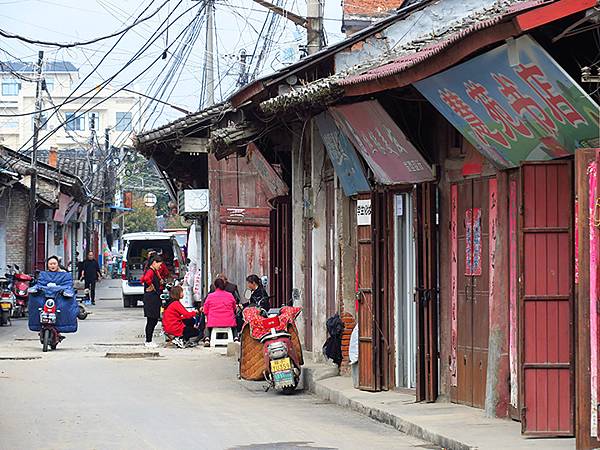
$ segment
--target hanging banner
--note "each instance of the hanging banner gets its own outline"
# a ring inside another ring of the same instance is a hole
[[[56,209],[54,213],[53,220],[60,223],[65,223],[65,215],[73,199],[68,195],[60,193],[59,198],[59,204],[58,209]]]
[[[324,112],[315,117],[315,118],[320,135],[341,185],[345,195],[349,197],[361,193],[369,192],[370,188],[369,184],[365,176],[363,168],[355,149],[344,134],[339,129],[329,113]]]
[[[574,153],[576,148],[597,146],[600,131],[598,106],[556,62],[550,55],[529,36],[522,36],[510,44],[506,44],[441,73],[413,84],[463,135],[474,146],[489,159],[501,167],[516,167],[524,160],[547,160],[567,156]]]
[[[420,153],[408,139],[376,99],[352,104],[328,108],[337,124],[344,133],[362,155],[372,171],[377,182],[385,185],[402,184],[411,184],[434,180],[432,169]]]

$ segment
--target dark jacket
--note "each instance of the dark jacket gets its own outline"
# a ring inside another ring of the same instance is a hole
[[[160,310],[162,303],[160,297],[162,290],[161,280],[157,273],[152,269],[148,269],[144,274],[141,279],[144,285],[144,313],[145,317],[160,319]]]
[[[329,335],[323,347],[323,354],[328,358],[334,361],[338,366],[341,364],[343,357],[341,347],[342,335],[344,328],[344,324],[338,313],[328,319],[326,323],[327,331]]]
[[[249,303],[263,309],[267,311],[270,309],[270,300],[268,294],[262,285],[257,288],[257,289],[252,292],[251,297]]]
[[[100,268],[98,263],[95,259],[93,260],[86,259],[82,264],[82,275],[84,276],[85,280],[89,282],[93,282],[97,281],[99,272],[100,272]]]
[[[227,292],[231,293],[236,301],[238,305],[241,301],[241,299],[239,294],[237,285],[228,281],[227,281],[226,285],[224,289]],[[209,294],[215,292],[215,288],[213,283],[209,291]]]

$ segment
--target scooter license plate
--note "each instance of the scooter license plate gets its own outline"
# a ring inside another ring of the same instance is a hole
[[[291,369],[291,362],[290,358],[283,358],[278,360],[274,360],[270,362],[271,366],[271,372],[277,374],[277,372],[288,371]]]
[[[11,309],[11,303],[0,303],[0,309],[7,311]]]

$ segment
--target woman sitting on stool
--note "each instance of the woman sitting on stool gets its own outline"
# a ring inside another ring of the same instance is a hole
[[[195,326],[194,318],[198,315],[198,311],[188,311],[181,302],[184,297],[184,292],[182,286],[174,286],[170,292],[170,302],[164,311],[162,320],[164,332],[169,335],[174,336],[173,343],[183,349],[189,341],[193,341],[196,337],[196,343],[199,339],[199,331]]]
[[[210,346],[211,328],[231,328],[235,341],[238,341],[237,334],[237,326],[235,314],[236,310],[236,301],[232,294],[224,290],[227,283],[223,279],[217,278],[214,282],[215,291],[209,294],[206,299],[204,304],[203,311],[206,317],[205,342],[206,347]]]

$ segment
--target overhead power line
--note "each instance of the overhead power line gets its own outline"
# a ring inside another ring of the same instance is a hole
[[[137,20],[130,25],[121,30],[111,34],[85,41],[65,43],[38,40],[12,33],[6,30],[0,29],[0,36],[10,39],[15,39],[30,44],[64,48],[70,48],[89,45],[109,39],[123,34],[138,25],[149,20],[158,14],[158,13],[169,0],[166,0],[160,7],[148,16]]]
[[[84,109],[87,104],[97,97],[100,91],[106,87],[108,83],[122,71],[124,67],[117,73],[102,83],[98,89],[91,89],[88,93],[94,90],[97,90],[89,99],[74,112],[74,116],[69,120],[77,120],[92,109],[105,102],[117,94],[122,91],[139,78],[153,65],[160,59],[160,55],[155,59],[143,70],[135,77],[120,88],[96,103],[91,107]],[[154,37],[159,30],[156,30],[153,35],[141,49],[137,51],[135,55],[124,65],[127,66],[152,45],[152,43],[162,35],[165,31],[164,29]],[[68,122],[65,120],[60,122],[56,128],[45,135],[40,142],[40,146],[44,143]],[[177,18],[168,25],[173,26],[181,17],[191,10],[197,7],[195,4],[176,17]],[[18,152],[26,155],[30,149],[23,151],[31,140],[30,138],[26,143],[21,146]],[[186,32],[191,24],[190,22],[182,31],[173,42],[174,44],[180,38],[182,34]],[[57,108],[51,108],[55,111],[48,119],[56,114],[62,104]],[[173,14],[177,8],[169,13]],[[182,0],[180,1],[177,6],[181,4]],[[173,44],[166,48],[169,49]],[[77,115],[83,109],[85,110]],[[15,161],[10,167],[14,165]]]

